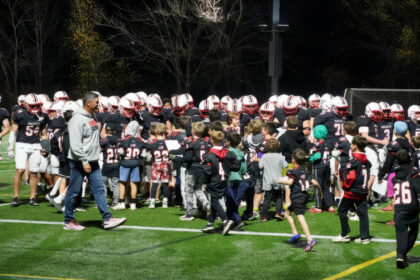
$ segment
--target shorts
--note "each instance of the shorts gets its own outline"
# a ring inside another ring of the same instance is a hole
[[[62,178],[69,179],[70,177],[70,168],[68,162],[60,162],[59,167],[59,173],[58,173]]]
[[[128,167],[120,166],[120,181],[122,182],[126,182],[128,181],[136,183],[140,181],[139,166],[132,167]]]
[[[39,172],[42,173],[46,173],[50,168],[50,157],[45,157],[41,155],[41,163],[39,169],[38,173]]]
[[[168,183],[171,176],[171,168],[170,163],[156,163],[156,162],[152,164],[152,181],[153,183],[157,183],[161,182],[164,183]]]
[[[17,142],[15,148],[15,159],[16,169],[23,170],[27,169],[26,168],[27,161],[29,161],[29,171],[35,173],[39,172],[41,164],[41,157],[40,151],[41,147],[40,144],[33,144],[21,143]]]
[[[262,177],[259,177],[255,179],[254,190],[254,191],[256,194],[260,194],[263,193],[263,190]]]
[[[306,209],[307,197],[298,197],[300,198],[292,199],[291,200],[291,205],[289,208],[290,212],[291,211],[297,215],[303,215],[306,213]]]
[[[143,182],[149,182],[152,177],[152,165],[150,164],[146,164],[144,170],[145,175],[143,179]]]
[[[57,156],[51,154],[50,157],[50,169],[48,173],[52,175],[59,175],[59,170],[60,164]]]

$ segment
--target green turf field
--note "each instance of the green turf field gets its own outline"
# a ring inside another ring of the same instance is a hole
[[[328,239],[318,238],[319,244],[309,253],[303,252],[304,241],[292,246],[287,243],[289,236],[264,236],[257,233],[290,233],[288,223],[273,220],[263,223],[259,221],[246,222],[245,231],[251,235],[231,234],[225,237],[218,234],[204,234],[200,232],[186,232],[164,231],[153,227],[200,229],[206,224],[205,220],[197,219],[191,222],[180,222],[179,218],[183,213],[177,208],[161,209],[149,209],[144,205],[136,211],[113,211],[116,217],[128,217],[127,226],[141,226],[150,228],[121,228],[106,232],[100,227],[101,223],[99,211],[91,205],[86,212],[75,213],[77,220],[88,227],[82,232],[63,231],[61,224],[45,224],[46,221],[62,223],[63,215],[58,212],[43,199],[39,208],[25,204],[15,208],[4,203],[10,203],[13,195],[12,182],[14,171],[14,162],[4,155],[0,165],[0,279],[66,279],[70,278],[81,279],[321,279],[338,274],[360,264],[366,267],[347,275],[342,279],[417,279],[420,268],[420,246],[414,248],[410,254],[410,266],[404,270],[396,270],[394,256],[372,264],[363,263],[395,251],[395,242],[373,242],[368,245],[350,244],[334,244]],[[307,213],[306,217],[313,235],[336,236],[340,231],[338,215],[329,213],[315,214]],[[371,235],[376,238],[387,239],[395,239],[394,229],[384,224],[392,218],[392,213],[380,212],[380,206],[370,210],[370,223]],[[4,220],[43,221],[44,224],[10,223]],[[352,227],[351,237],[358,237],[358,222],[350,222]],[[20,198],[27,201],[29,192],[28,187],[23,185]],[[0,151],[6,151],[5,139],[0,146]]]

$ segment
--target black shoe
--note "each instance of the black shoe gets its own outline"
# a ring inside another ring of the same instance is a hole
[[[202,232],[209,233],[214,231],[214,229],[215,229],[213,224],[212,223],[208,223],[205,227],[201,229]]]
[[[396,261],[396,265],[398,269],[404,269],[405,267],[405,263],[403,258],[397,258]]]
[[[243,221],[244,220],[252,221],[254,218],[252,214],[250,215],[248,215],[244,213],[241,217]]]
[[[20,204],[19,198],[18,197],[14,197],[11,204],[13,208],[14,207],[18,207]]]
[[[234,224],[235,223],[231,220],[228,220],[223,222],[223,226],[222,235],[227,235]]]
[[[29,204],[33,206],[39,206],[39,205],[36,200],[35,198],[31,198],[29,201]]]
[[[232,231],[244,231],[243,227],[244,225],[244,223],[240,221],[236,221],[233,226],[231,230]]]

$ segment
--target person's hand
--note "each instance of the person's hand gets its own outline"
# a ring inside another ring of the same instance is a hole
[[[9,150],[8,153],[9,158],[12,159],[14,158],[14,154],[13,150]]]
[[[388,139],[387,137],[382,140],[382,145],[386,146],[387,145],[389,144],[389,137]]]
[[[83,164],[83,168],[86,173],[89,174],[91,173],[91,167],[89,163],[85,163],[87,164]]]

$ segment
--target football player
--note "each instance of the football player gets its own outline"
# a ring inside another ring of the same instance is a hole
[[[301,103],[300,98],[296,96],[290,95],[283,104],[283,108],[277,108],[274,113],[274,121],[278,123],[281,127],[285,127],[285,121],[288,116],[297,116],[299,120],[299,129],[301,130],[305,127],[310,127],[310,116],[309,112],[305,109],[299,107],[300,103]]]
[[[164,117],[162,114],[163,104],[161,99],[159,95],[157,94],[152,94],[148,97],[147,102],[147,111],[144,111],[140,113],[140,118],[139,123],[143,128],[141,133],[141,137],[146,140],[150,139],[149,138],[149,130],[152,124],[155,123],[164,123]]]
[[[407,111],[409,119],[407,123],[408,125],[408,139],[410,139],[415,136],[420,136],[420,106],[418,105],[411,105],[408,109]]]

